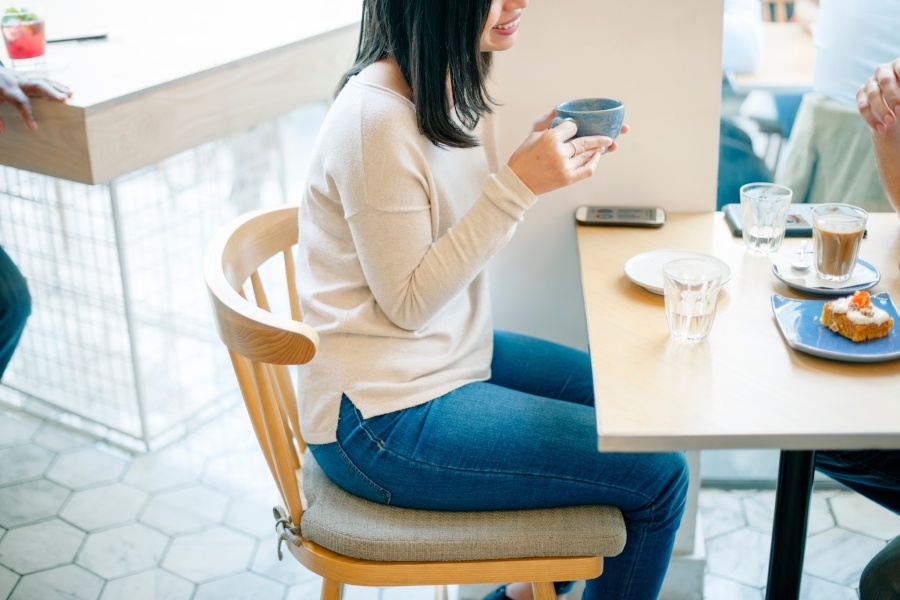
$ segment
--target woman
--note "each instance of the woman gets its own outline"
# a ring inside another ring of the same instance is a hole
[[[604,576],[588,583],[584,598],[653,598],[658,593],[684,506],[688,472],[682,454],[600,454],[597,449],[590,361],[585,353],[524,336],[492,331],[485,265],[507,243],[537,196],[592,176],[604,151],[617,149],[612,140],[603,136],[571,139],[577,128],[570,121],[548,130],[553,111],[537,120],[533,131],[503,166],[497,165],[488,135],[481,145],[481,118],[492,110],[485,86],[493,53],[513,46],[527,0],[457,0],[453,1],[365,0],[359,51],[322,126],[313,152],[300,219],[299,275],[306,319],[321,335],[319,354],[308,367],[302,412],[303,434],[320,466],[342,488],[376,502],[414,508],[441,510],[523,509],[585,504],[620,506],[626,519],[628,539],[623,554],[608,561]],[[493,597],[530,597],[530,587],[520,582],[498,591]]]

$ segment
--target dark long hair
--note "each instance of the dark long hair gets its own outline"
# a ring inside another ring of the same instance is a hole
[[[470,133],[483,115],[490,112],[493,101],[486,88],[492,53],[479,51],[479,42],[492,0],[364,0],[360,36],[356,61],[341,80],[338,90],[342,89],[349,79],[374,62],[393,56],[410,88],[420,131],[437,146],[467,148],[478,146],[479,140]],[[451,103],[460,124],[455,123],[450,112]],[[447,90],[448,74],[452,93],[452,103]]]

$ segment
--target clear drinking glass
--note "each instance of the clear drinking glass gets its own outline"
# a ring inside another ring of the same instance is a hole
[[[0,27],[10,61],[9,66],[17,70],[31,70],[42,67],[45,63],[45,53],[46,43],[44,25],[44,19],[36,12],[27,8],[8,8],[0,18]]]
[[[764,255],[778,251],[784,237],[787,214],[792,198],[792,190],[784,186],[771,183],[749,183],[740,188],[740,201],[743,219],[742,235],[749,253],[757,255]]]
[[[702,340],[709,334],[714,320],[718,295],[724,273],[721,264],[716,261],[700,258],[672,260],[663,266],[663,276],[666,316],[671,336],[678,341],[693,342]]]

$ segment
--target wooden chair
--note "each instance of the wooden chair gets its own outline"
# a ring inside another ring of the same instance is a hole
[[[446,584],[532,582],[537,600],[556,599],[552,581],[592,579],[602,572],[603,557],[617,555],[625,545],[625,529],[620,510],[600,505],[540,510],[481,512],[434,512],[379,505],[348,494],[328,479],[307,450],[300,434],[297,405],[287,365],[303,365],[314,358],[318,344],[317,332],[303,322],[294,276],[293,246],[298,242],[298,210],[295,205],[251,212],[225,225],[208,244],[204,261],[205,277],[220,338],[227,346],[256,436],[287,509],[274,507],[280,559],[282,540],[300,563],[323,578],[322,600],[340,600],[344,583],[362,586],[436,585],[437,596],[446,598]],[[271,258],[282,255],[290,316],[272,314],[258,269],[267,262],[264,273],[271,273]],[[256,305],[247,299],[242,288],[249,277]]]

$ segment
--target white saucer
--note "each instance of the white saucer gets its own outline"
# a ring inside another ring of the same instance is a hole
[[[831,296],[844,296],[860,290],[867,290],[878,284],[881,279],[881,273],[875,266],[859,258],[849,281],[841,283],[830,282],[818,278],[813,267],[808,272],[796,272],[785,262],[790,259],[779,256],[773,258],[773,272],[778,279],[793,288],[812,295]]]
[[[731,271],[728,265],[719,259],[710,255],[686,250],[661,249],[649,251],[635,256],[627,261],[624,266],[625,275],[633,282],[651,292],[663,296],[663,278],[662,269],[663,265],[670,261],[685,258],[706,258],[720,263],[724,270],[722,284],[726,283],[731,277]]]

